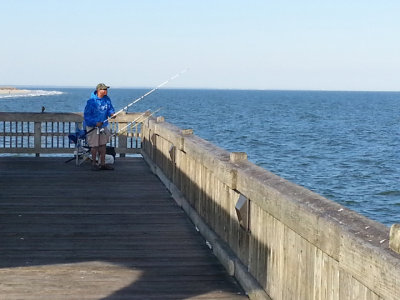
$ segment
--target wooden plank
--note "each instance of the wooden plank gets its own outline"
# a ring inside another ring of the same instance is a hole
[[[92,172],[89,165],[64,164],[64,158],[18,158],[0,157],[0,299],[187,299],[247,299],[243,291],[235,280],[228,275],[184,213],[175,203],[166,189],[150,170],[141,158],[117,159],[114,172]]]

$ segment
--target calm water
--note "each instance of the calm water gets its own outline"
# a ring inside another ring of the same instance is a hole
[[[170,122],[182,128],[193,128],[196,134],[230,151],[243,151],[248,153],[249,160],[266,169],[389,226],[400,221],[400,140],[399,136],[400,102],[400,92],[328,92],[306,91],[249,91],[227,90],[183,90],[163,89],[157,91],[134,105],[129,111],[141,111],[163,107],[158,115],[163,115]],[[74,112],[83,110],[91,89],[49,89],[63,92],[63,94],[30,97],[0,98],[1,111],[27,111],[40,112],[43,105],[47,112]],[[110,89],[109,94],[117,111],[149,90],[144,89]]]

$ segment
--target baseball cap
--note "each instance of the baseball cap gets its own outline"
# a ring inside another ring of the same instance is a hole
[[[103,83],[100,83],[96,86],[96,90],[102,90],[110,88],[111,87],[107,86]]]

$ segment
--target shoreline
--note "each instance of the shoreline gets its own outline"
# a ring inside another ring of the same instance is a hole
[[[0,95],[4,95],[21,94],[26,94],[32,91],[29,90],[21,89],[19,89],[11,87],[0,87]]]

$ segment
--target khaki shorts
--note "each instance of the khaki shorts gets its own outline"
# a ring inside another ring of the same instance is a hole
[[[99,133],[96,127],[93,131],[89,132],[94,127],[86,127],[86,129],[88,133],[86,137],[87,142],[90,147],[97,147],[102,145],[106,145],[109,141],[111,136],[111,132],[108,128],[104,128],[104,131]]]

